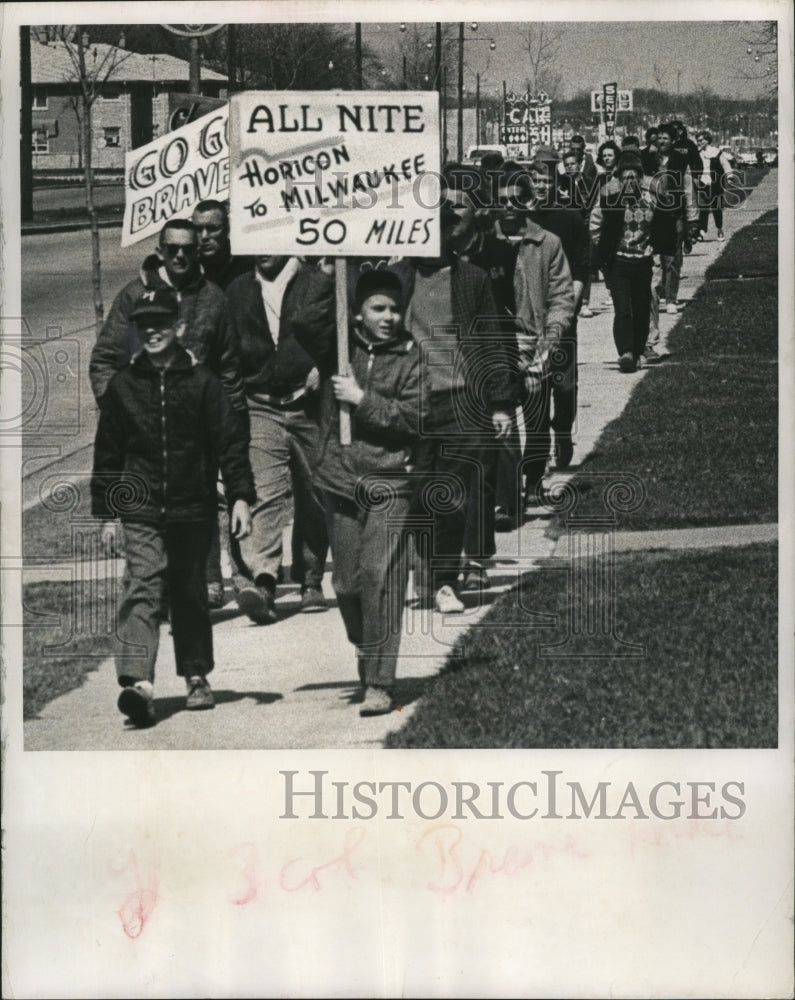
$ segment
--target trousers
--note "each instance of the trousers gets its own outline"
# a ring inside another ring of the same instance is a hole
[[[643,354],[648,339],[651,305],[652,262],[650,257],[639,260],[623,259],[617,256],[612,263],[610,270],[610,284],[614,307],[613,334],[618,354],[630,353],[637,357]]]
[[[367,686],[389,688],[395,680],[408,576],[407,539],[405,535],[405,522],[410,508],[410,498],[398,497],[388,510],[365,510],[349,499],[324,491],[323,502],[333,561],[332,582],[349,641],[357,647],[360,675]]]
[[[236,582],[239,586],[242,579],[256,581],[261,575],[276,580],[283,557],[282,531],[293,521],[293,581],[306,586],[320,587],[328,549],[328,537],[322,504],[313,487],[311,470],[319,434],[318,424],[311,414],[306,403],[295,409],[281,409],[253,405],[250,412],[251,428],[250,458],[258,499],[252,508],[252,532],[246,539],[231,542],[232,558],[237,567]]]
[[[207,602],[206,563],[210,542],[210,523],[176,523],[159,526],[140,523],[122,523],[126,562],[123,593],[118,616],[118,635],[123,647],[116,655],[117,678],[122,687],[141,680],[153,681],[158,649],[162,587],[165,581],[168,589],[177,674],[184,677],[209,674],[214,667],[211,621]]]

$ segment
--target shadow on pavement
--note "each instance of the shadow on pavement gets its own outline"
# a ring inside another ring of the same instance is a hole
[[[213,690],[216,706],[238,702],[247,699],[253,700],[259,705],[264,706],[282,700],[284,696],[280,693],[255,691],[241,692],[226,690]],[[185,697],[177,697],[172,696],[163,698],[155,698],[155,706],[158,722],[164,721],[179,713],[188,711],[185,706]]]

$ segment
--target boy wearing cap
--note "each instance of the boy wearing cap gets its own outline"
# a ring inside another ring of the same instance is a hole
[[[104,394],[95,441],[94,468],[91,484],[92,514],[107,522],[102,531],[106,540],[115,536],[112,518],[121,518],[126,562],[124,593],[118,615],[118,637],[127,651],[116,656],[117,677],[122,689],[117,706],[138,728],[155,723],[153,682],[159,635],[159,606],[163,579],[168,583],[177,673],[186,679],[188,709],[211,709],[215,701],[206,676],[213,670],[212,635],[204,573],[213,522],[216,516],[216,470],[220,466],[231,509],[231,530],[238,539],[250,532],[249,504],[256,500],[245,434],[220,381],[177,342],[180,332],[177,298],[169,288],[147,289],[130,313],[142,349],[112,377]]]
[[[422,395],[418,351],[410,333],[403,328],[403,288],[396,273],[379,269],[365,272],[356,283],[348,374],[337,374],[336,326],[296,320],[296,338],[316,362],[322,377],[320,435],[314,481],[322,494],[334,565],[332,581],[349,640],[357,647],[359,676],[365,689],[360,716],[380,715],[391,711],[407,581],[407,554],[403,526],[408,515],[413,485],[414,447],[418,438]],[[351,405],[351,445],[341,446],[339,435],[339,402]]]

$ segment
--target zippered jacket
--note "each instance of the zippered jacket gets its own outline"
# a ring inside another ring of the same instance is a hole
[[[351,408],[351,445],[340,445],[339,407],[334,396],[331,375],[337,371],[336,329],[333,323],[320,324],[311,309],[305,314],[296,316],[294,327],[296,339],[314,360],[321,374],[321,401],[320,436],[314,475],[315,484],[320,488],[350,499],[356,498],[356,485],[362,476],[384,474],[384,481],[399,495],[410,495],[414,485],[411,477],[425,396],[417,346],[410,334],[404,331],[391,341],[371,343],[352,329],[349,339],[349,358],[350,372],[364,392],[360,405]]]
[[[245,434],[219,379],[181,347],[169,368],[157,368],[144,351],[112,377],[103,398],[95,441],[94,466],[91,483],[92,513],[102,519],[121,517],[122,521],[159,524],[177,521],[198,522],[216,519],[217,471],[220,466],[229,507],[240,498],[253,505],[256,497]]]
[[[246,430],[248,426],[248,412],[240,371],[239,349],[234,332],[227,324],[224,293],[199,271],[195,279],[177,293],[179,304],[179,319],[186,324],[185,336],[179,343],[220,378],[234,408],[240,415]],[[159,274],[160,261],[154,254],[145,259],[139,277],[125,286],[116,297],[92,351],[89,367],[89,375],[95,398],[101,401],[115,372],[131,361],[140,349],[135,326],[129,317],[144,292],[158,287],[169,288]]]

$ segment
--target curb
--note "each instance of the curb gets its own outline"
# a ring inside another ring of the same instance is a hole
[[[85,219],[58,222],[32,223],[24,223],[21,228],[21,236],[43,234],[51,234],[77,231],[90,229],[90,223]],[[121,227],[123,223],[121,219],[98,220],[98,229]]]

